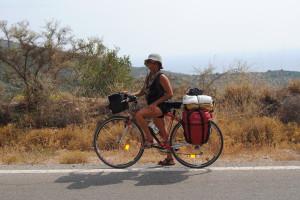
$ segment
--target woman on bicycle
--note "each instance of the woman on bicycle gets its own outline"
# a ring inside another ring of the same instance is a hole
[[[169,79],[160,71],[163,67],[162,66],[162,59],[160,55],[154,53],[149,55],[148,59],[144,61],[145,66],[151,71],[146,77],[143,85],[140,90],[130,95],[139,96],[145,95],[146,100],[148,106],[138,111],[135,115],[138,124],[139,124],[146,136],[146,140],[143,147],[145,148],[149,148],[153,145],[154,141],[153,136],[152,136],[148,127],[148,122],[146,118],[153,118],[153,121],[159,130],[160,135],[164,141],[167,137],[167,131],[165,125],[165,121],[164,116],[167,112],[165,101],[173,97],[173,93],[172,88]],[[167,158],[163,160],[158,162],[159,165],[175,165],[174,160],[171,153],[167,153]],[[129,93],[126,90],[125,93]]]

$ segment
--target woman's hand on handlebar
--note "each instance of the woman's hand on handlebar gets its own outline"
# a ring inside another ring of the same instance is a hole
[[[129,102],[134,101],[138,98],[135,96],[135,93],[131,94],[127,91],[125,91],[121,92],[127,95],[127,100],[125,101]]]
[[[121,92],[129,96],[136,97],[137,97],[137,94],[135,93],[131,93],[127,91],[125,91]]]
[[[120,93],[123,93],[127,95],[129,95],[131,94],[127,91],[123,91]]]

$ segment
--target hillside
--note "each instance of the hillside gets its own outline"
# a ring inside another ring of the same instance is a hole
[[[300,79],[300,72],[296,71],[275,70],[274,71],[270,70],[266,71],[268,72],[247,72],[247,75],[253,79],[254,81],[258,80],[262,80],[272,84],[272,85],[277,86],[285,86],[288,82],[289,81],[293,79]],[[198,79],[198,75],[191,75],[180,73],[174,73],[170,71],[167,71],[163,70],[164,73],[171,77],[179,82],[178,78],[179,79],[183,79],[188,80],[191,82],[195,82],[199,81]],[[135,77],[139,77],[147,75],[147,71],[146,67],[133,67],[131,68],[133,76]],[[242,74],[235,73],[237,74],[231,74],[234,76],[238,76]],[[217,76],[219,74],[217,73],[213,75]]]
[[[145,76],[148,72],[149,74],[149,70],[145,67],[132,67],[131,70],[134,77],[136,77]],[[177,73],[169,71],[163,70],[161,71],[163,72],[174,77],[193,77],[193,75],[189,75],[181,73]]]

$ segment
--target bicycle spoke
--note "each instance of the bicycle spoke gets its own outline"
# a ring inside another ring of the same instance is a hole
[[[106,164],[112,167],[117,168],[124,168],[132,165],[138,161],[144,151],[141,147],[144,138],[140,130],[137,125],[132,122],[130,126],[126,126],[126,117],[118,116],[120,117],[113,117],[107,120],[100,124],[95,134],[94,140],[94,144],[95,150],[99,158]]]
[[[172,152],[175,158],[182,164],[188,167],[196,168],[200,168],[205,167],[211,164],[217,160],[220,155],[222,151],[223,145],[223,139],[222,134],[220,130],[213,121],[212,124],[210,138],[208,142],[204,144],[200,145],[194,145],[183,142],[184,138],[184,132],[181,124],[176,125],[173,130],[171,136],[171,143],[173,147]]]

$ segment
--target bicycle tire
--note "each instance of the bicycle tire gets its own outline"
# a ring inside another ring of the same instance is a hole
[[[137,123],[133,121],[130,126],[126,126],[128,118],[123,116],[112,116],[99,124],[95,132],[94,137],[94,148],[97,155],[100,159],[103,162],[107,165],[114,168],[125,168],[130,166],[136,163],[141,157],[144,151],[141,147],[144,140],[144,136],[140,128]],[[126,127],[128,128],[126,135],[121,142],[119,141],[124,132]]]
[[[190,144],[185,141],[184,132],[183,128],[181,123],[176,124],[173,129],[171,133],[170,140],[171,146],[175,147],[171,151],[177,161],[183,165],[187,167],[194,168],[203,168],[209,166],[217,160],[221,154],[223,149],[223,136],[221,131],[215,122],[211,121],[211,131],[209,139],[207,143],[200,145],[196,145]]]

